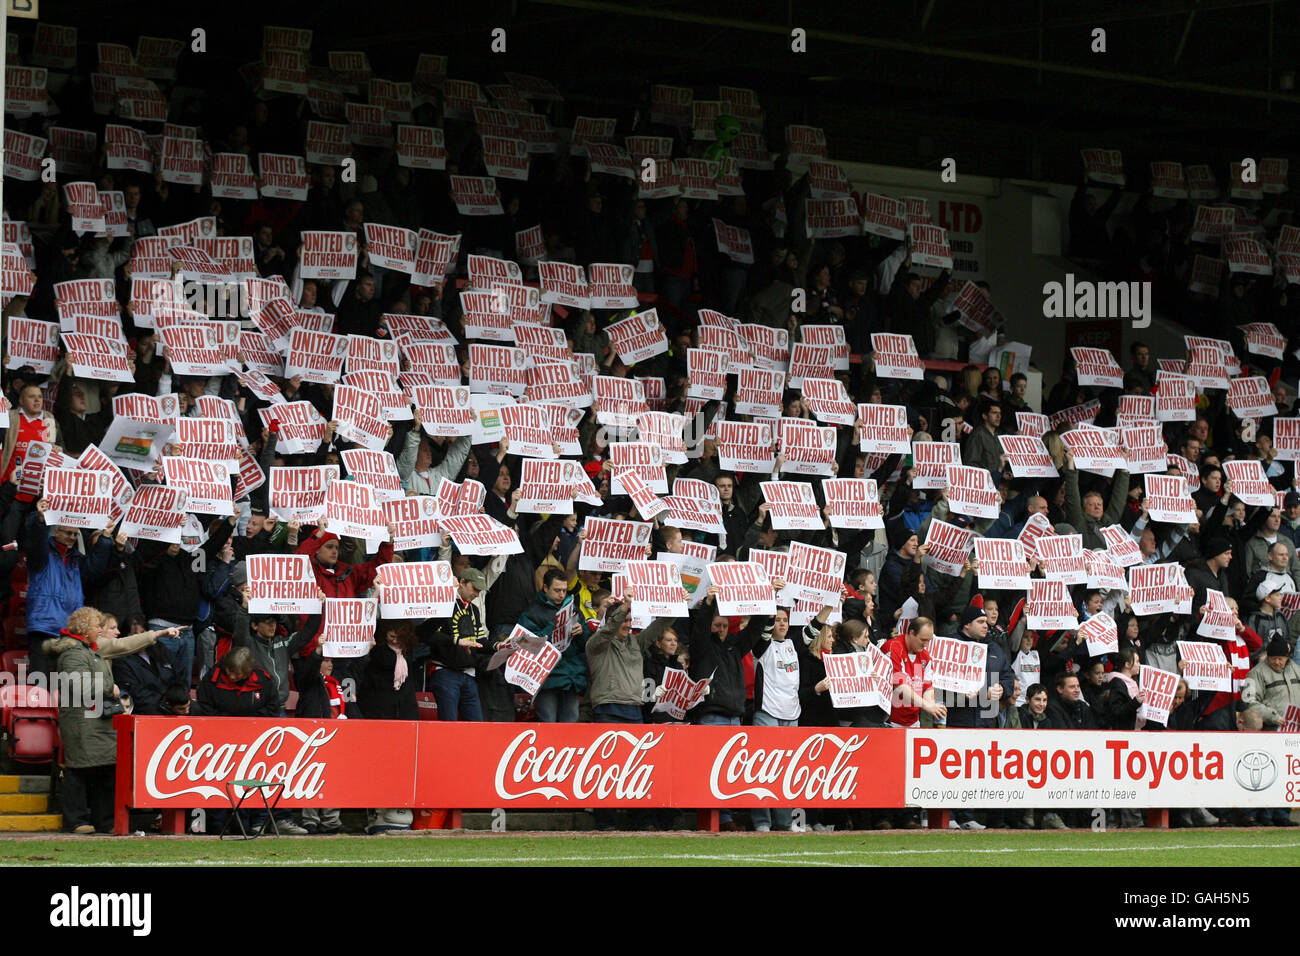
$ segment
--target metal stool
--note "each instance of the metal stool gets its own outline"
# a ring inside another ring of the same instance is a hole
[[[237,822],[242,835],[240,839],[247,840],[254,839],[261,833],[256,829],[251,835],[245,828],[239,811],[253,792],[261,794],[269,822],[276,837],[280,836],[274,814],[276,807],[283,792],[283,783],[256,779],[243,779],[225,783],[224,788],[231,805],[231,813],[224,823],[218,839],[224,839],[232,817]],[[267,788],[280,788],[275,797],[274,802],[268,801]],[[237,800],[233,792],[232,785],[243,788],[244,794]]]

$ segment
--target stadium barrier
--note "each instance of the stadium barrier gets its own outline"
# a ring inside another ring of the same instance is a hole
[[[787,807],[927,809],[932,826],[946,827],[948,811],[959,809],[1143,808],[1153,826],[1168,826],[1168,808],[1283,807],[1300,802],[1300,734],[981,730],[931,730],[452,722],[119,716],[115,830],[127,833],[129,808],[162,810],[165,832],[184,833],[186,810],[229,808],[225,784],[248,778],[282,781],[281,807],[409,808],[434,812],[417,815],[420,827],[457,827],[463,808],[732,808]],[[703,827],[716,830],[718,809],[700,811]]]

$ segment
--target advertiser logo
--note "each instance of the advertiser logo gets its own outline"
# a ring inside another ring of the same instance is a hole
[[[592,797],[603,799],[610,796],[620,800],[640,800],[650,795],[656,764],[643,762],[648,754],[664,739],[664,734],[647,733],[638,735],[625,731],[604,731],[586,747],[536,747],[537,731],[530,730],[517,735],[506,747],[496,767],[494,782],[497,795],[505,801],[536,795],[544,796],[548,800],[577,801]]]
[[[164,737],[148,760],[145,775],[146,792],[156,799],[172,799],[189,793],[208,798],[225,798],[224,788],[211,785],[246,779],[283,781],[283,799],[313,799],[324,786],[325,761],[312,759],[339,732],[295,727],[274,727],[267,730],[250,743],[204,743],[196,748],[191,742],[194,726],[184,723]],[[242,795],[242,787],[233,788],[237,798]]]
[[[851,765],[851,757],[867,743],[867,737],[855,735],[844,738],[830,733],[809,735],[794,749],[748,749],[749,733],[740,733],[731,737],[718,752],[711,769],[709,782],[711,794],[720,801],[749,796],[772,800],[793,801],[817,798],[846,801],[852,799],[857,787],[858,767]],[[766,785],[779,786],[779,794]]]
[[[1250,751],[1243,754],[1238,758],[1234,767],[1234,778],[1243,789],[1253,792],[1264,791],[1274,783],[1278,775],[1277,766],[1271,755],[1263,751]]]

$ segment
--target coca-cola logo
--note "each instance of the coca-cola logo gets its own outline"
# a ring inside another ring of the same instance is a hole
[[[711,794],[719,800],[730,800],[745,796],[785,801],[817,798],[844,801],[851,799],[856,791],[858,767],[851,765],[850,757],[866,744],[867,737],[854,734],[844,738],[832,733],[811,734],[793,751],[780,748],[749,748],[749,733],[739,733],[732,736],[719,750],[711,768],[709,782]],[[823,758],[823,750],[830,757],[829,761]],[[750,785],[737,789],[737,784]]]
[[[194,733],[193,725],[183,724],[166,735],[149,758],[145,771],[145,791],[154,799],[172,799],[188,794],[221,799],[226,796],[223,786],[210,785],[248,779],[268,780],[283,783],[283,798],[291,800],[313,799],[322,791],[326,762],[311,758],[339,732],[288,726],[271,727],[247,744],[228,742],[217,745],[206,743],[196,747],[190,743]],[[297,741],[297,751],[291,753],[286,741]],[[237,797],[242,796],[243,787],[231,786]]]
[[[643,763],[647,754],[664,739],[664,734],[648,732],[638,735],[628,731],[612,730],[601,733],[586,747],[536,747],[537,731],[529,730],[516,736],[504,750],[495,770],[494,783],[497,795],[504,800],[515,800],[530,796],[542,796],[548,799],[578,801],[594,797],[599,799],[640,800],[648,796],[653,786],[654,763]]]

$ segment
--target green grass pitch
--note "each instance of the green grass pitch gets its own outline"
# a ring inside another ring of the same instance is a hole
[[[1286,830],[1051,831],[1033,832],[877,832],[723,835],[621,835],[516,833],[482,834],[423,833],[369,837],[362,836],[261,838],[250,841],[219,841],[213,837],[63,837],[56,839],[22,838],[0,840],[0,866],[169,866],[380,865],[403,866],[993,866],[1249,866],[1292,867],[1300,865],[1300,835]]]

